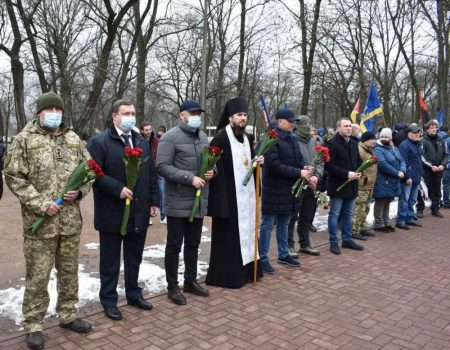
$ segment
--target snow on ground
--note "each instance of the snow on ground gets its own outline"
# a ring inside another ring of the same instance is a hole
[[[157,293],[166,290],[165,270],[156,264],[151,263],[151,259],[160,259],[164,258],[165,244],[158,244],[144,248],[143,261],[140,268],[139,281],[144,285],[144,290],[148,293]],[[5,316],[15,321],[16,325],[20,325],[21,317],[21,311],[24,289],[24,285],[18,285],[14,288],[12,287],[0,291],[0,315]],[[79,264],[79,299],[78,306],[82,306],[90,302],[98,300],[98,294],[100,286],[99,273],[95,272],[88,273],[84,271],[84,266]],[[50,302],[47,315],[55,315],[57,294],[56,289],[56,270],[52,269],[49,286]],[[324,215],[315,215],[314,224],[320,232],[328,230],[328,211]],[[199,276],[205,275],[208,267],[208,262],[198,261],[198,272]],[[183,283],[184,262],[180,253],[179,283]],[[397,211],[397,202],[392,202],[390,208],[390,218],[395,218]],[[373,208],[374,204],[372,202],[367,222],[369,226],[373,224]],[[99,243],[89,243],[84,246],[88,249],[99,249]],[[202,242],[211,242],[210,236],[202,235]],[[124,288],[118,285],[118,291],[119,295],[124,295]],[[207,228],[203,226],[202,233],[208,232]],[[121,269],[123,272],[123,263]]]
[[[328,213],[327,211],[325,215],[317,215],[315,216],[313,224],[317,227],[318,231],[324,231],[328,230]],[[390,207],[390,211],[389,216],[391,219],[396,218],[397,213],[398,203],[397,201],[392,201]],[[374,203],[371,203],[370,210],[366,220],[366,223],[369,227],[373,225],[373,221],[374,221],[373,215]]]
[[[158,245],[149,246],[144,249],[143,260],[140,268],[139,281],[142,285],[145,293],[158,293],[166,289],[165,270],[159,266],[150,262],[153,259],[159,259],[164,258],[165,244],[156,244]],[[19,327],[22,317],[21,313],[24,289],[24,285],[17,285],[15,288],[11,287],[0,291],[0,315],[12,319]],[[85,305],[89,302],[98,301],[98,297],[100,286],[99,272],[94,272],[88,273],[84,271],[84,266],[79,264],[79,301],[76,306],[81,307]],[[56,277],[56,271],[54,268],[51,273],[48,289],[50,298],[49,306],[46,317],[56,315],[57,291],[56,286],[57,282]],[[206,274],[208,266],[208,262],[198,261],[198,275],[202,276]],[[182,255],[180,253],[179,274],[179,283],[183,284],[184,263]],[[98,249],[98,243],[91,243],[84,245],[88,249]],[[119,283],[117,290],[120,296],[124,296],[125,290]],[[124,268],[122,261],[121,268],[122,273]],[[202,237],[202,241],[208,241],[207,239]]]

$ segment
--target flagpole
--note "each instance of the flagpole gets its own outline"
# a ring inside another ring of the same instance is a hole
[[[256,169],[256,174],[255,179],[256,183],[255,190],[256,196],[255,215],[255,219],[254,242],[254,262],[253,281],[253,285],[256,285],[257,275],[257,268],[258,246],[258,236],[260,213],[260,195],[259,197],[260,191],[260,165],[258,162]]]

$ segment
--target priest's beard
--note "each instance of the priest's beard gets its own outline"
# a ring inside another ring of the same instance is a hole
[[[242,143],[243,141],[244,143],[244,136],[243,138],[245,131],[245,124],[244,126],[238,125],[232,122],[231,121],[230,125],[232,129],[233,133],[238,141]]]

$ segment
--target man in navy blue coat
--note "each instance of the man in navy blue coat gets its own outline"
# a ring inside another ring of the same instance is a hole
[[[142,291],[138,284],[138,277],[150,216],[158,215],[159,195],[155,166],[150,153],[149,142],[133,130],[136,121],[134,104],[130,101],[120,100],[113,104],[112,113],[112,119],[113,125],[90,140],[87,147],[92,157],[101,167],[105,175],[97,179],[93,185],[94,201],[94,226],[100,235],[100,300],[105,312],[106,316],[114,320],[122,320],[122,315],[117,306],[118,297],[117,286],[120,270],[120,257],[121,247],[123,242],[125,292],[128,304],[146,310],[152,310],[152,305],[143,299]],[[143,163],[140,174],[133,191],[126,186],[127,181],[124,160],[124,146],[135,148],[140,147],[143,151],[140,157],[147,160]],[[120,231],[126,198],[131,199],[131,207],[126,236],[121,236]]]
[[[357,250],[363,250],[362,246],[355,243],[352,239],[351,235],[353,210],[358,193],[358,180],[361,176],[361,173],[355,171],[361,163],[357,142],[351,137],[352,131],[352,125],[350,120],[346,118],[342,118],[337,123],[337,132],[335,136],[328,141],[327,145],[329,149],[330,157],[330,162],[325,164],[325,169],[329,172],[327,188],[327,193],[330,197],[330,210],[328,220],[328,224],[330,244],[330,251],[334,254],[340,254],[341,252],[338,244],[337,229],[339,216],[342,215],[342,247]],[[352,180],[339,191],[336,190],[347,180]]]
[[[298,202],[291,193],[292,187],[298,178],[302,177],[308,180],[312,172],[312,168],[307,166],[304,170],[304,164],[300,149],[293,131],[297,119],[292,111],[288,109],[282,109],[277,112],[275,117],[277,125],[273,128],[279,135],[277,143],[268,150],[265,156],[265,163],[263,168],[262,205],[262,217],[260,229],[259,249],[261,258],[261,264],[263,272],[271,274],[275,273],[275,269],[270,265],[268,255],[270,248],[270,238],[274,222],[276,221],[276,231],[278,250],[278,263],[288,265],[294,267],[299,267],[300,263],[289,255],[288,246],[288,226],[291,216],[298,211]]]

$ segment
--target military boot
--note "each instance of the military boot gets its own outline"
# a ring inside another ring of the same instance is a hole
[[[44,349],[44,339],[41,331],[35,331],[37,332],[32,332],[27,334],[26,337],[27,344],[29,348],[34,349]]]

